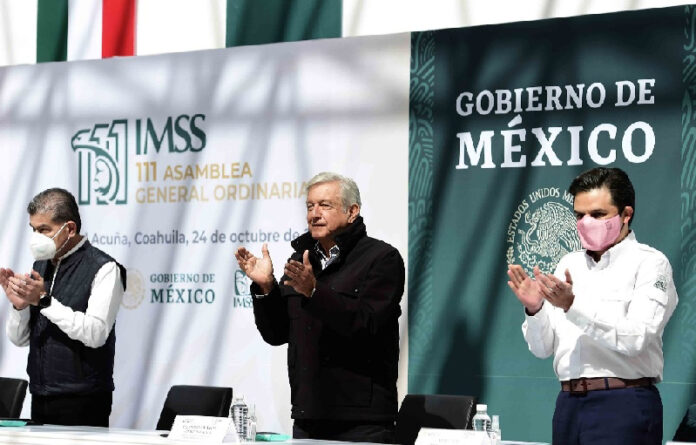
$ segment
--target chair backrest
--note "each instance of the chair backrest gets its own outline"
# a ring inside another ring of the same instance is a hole
[[[426,395],[408,394],[404,399],[398,413],[396,425],[396,443],[404,445],[413,445],[421,427],[449,429],[465,429],[470,428],[473,415],[475,410],[476,398],[472,396],[448,395]]]
[[[8,378],[0,377],[0,417],[11,418],[18,418],[20,417],[26,393],[28,382],[22,379]]]
[[[696,404],[691,404],[688,408],[686,413],[674,436],[673,441],[684,442],[696,442]]]
[[[176,415],[197,415],[221,417],[228,417],[232,398],[232,388],[228,387],[195,386],[181,385],[176,385],[171,387],[167,395],[157,426],[157,430],[170,430]]]

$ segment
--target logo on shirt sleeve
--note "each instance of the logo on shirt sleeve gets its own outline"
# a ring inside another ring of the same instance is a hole
[[[664,292],[668,291],[667,290],[667,279],[665,275],[658,275],[658,276],[654,284],[654,287]]]

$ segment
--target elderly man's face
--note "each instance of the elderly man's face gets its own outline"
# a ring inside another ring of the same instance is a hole
[[[307,218],[309,231],[313,239],[320,240],[333,239],[333,236],[352,223],[357,215],[357,206],[348,209],[348,211],[344,211],[341,197],[340,184],[337,182],[328,182],[314,185],[309,189],[306,203],[307,207]]]

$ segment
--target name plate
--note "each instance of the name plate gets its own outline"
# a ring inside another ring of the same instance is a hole
[[[469,430],[445,429],[421,428],[414,445],[495,445],[493,441],[486,432]]]
[[[204,441],[208,443],[239,443],[239,439],[233,422],[231,418],[223,417],[199,416],[189,416],[177,415],[175,419],[168,438],[172,440],[197,441]]]

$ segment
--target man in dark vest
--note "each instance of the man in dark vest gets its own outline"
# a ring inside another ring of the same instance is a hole
[[[126,274],[125,268],[104,252],[94,247],[80,233],[81,221],[75,197],[65,189],[52,188],[37,194],[28,205],[29,221],[33,232],[30,243],[31,252],[36,260],[30,273],[23,274],[4,268],[0,269],[0,283],[13,307],[10,311],[6,328],[9,339],[18,346],[29,345],[28,372],[32,397],[32,418],[35,422],[66,425],[108,426],[112,402],[115,341],[114,322],[125,290]]]

